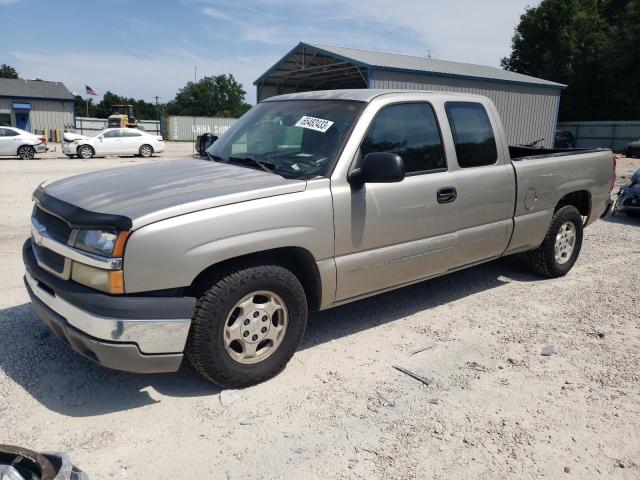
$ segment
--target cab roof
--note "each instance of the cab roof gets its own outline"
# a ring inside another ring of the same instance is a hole
[[[445,96],[449,97],[458,95],[467,97],[472,96],[482,97],[483,96],[464,93],[417,90],[391,89],[339,89],[335,90],[326,90],[302,92],[275,96],[267,98],[262,102],[278,101],[301,100],[343,100],[365,102],[367,103],[380,96],[394,94],[404,94],[408,93],[415,94],[428,94],[431,96]]]

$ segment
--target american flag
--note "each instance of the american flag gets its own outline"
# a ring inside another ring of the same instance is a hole
[[[94,89],[87,85],[85,85],[86,90],[86,94],[88,95],[97,96],[98,94]]]

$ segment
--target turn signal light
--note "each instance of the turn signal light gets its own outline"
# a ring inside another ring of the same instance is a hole
[[[129,231],[121,231],[118,235],[114,245],[112,256],[117,257],[121,257],[124,255],[124,251],[127,240],[131,232]]]
[[[124,294],[124,279],[122,270],[108,271],[109,279],[109,293],[114,294]]]

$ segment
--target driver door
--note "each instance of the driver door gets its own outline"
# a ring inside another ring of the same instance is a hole
[[[104,133],[100,142],[98,142],[96,146],[97,154],[110,155],[115,155],[123,153],[122,143],[122,139],[121,135],[120,130],[116,129]]]
[[[439,192],[446,188],[455,190],[457,186],[456,173],[449,171],[439,128],[433,107],[425,101],[392,104],[382,107],[372,121],[360,147],[359,158],[371,152],[393,152],[401,156],[405,162],[406,178],[398,183],[367,183],[363,185],[352,185],[340,179],[332,180],[335,226],[335,259],[337,271],[336,301],[338,302],[376,292],[441,273],[456,263],[458,213],[455,201],[443,201]]]

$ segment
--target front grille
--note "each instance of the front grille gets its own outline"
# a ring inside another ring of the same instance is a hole
[[[32,242],[33,249],[37,259],[43,264],[47,266],[50,269],[58,273],[62,273],[64,269],[65,263],[65,258],[61,255],[46,248],[37,245]]]
[[[623,206],[635,206],[640,207],[640,196],[634,196],[629,198],[628,198],[623,202]]]
[[[56,216],[52,215],[35,205],[33,213],[34,218],[43,226],[46,228],[47,236],[61,243],[67,244],[72,228],[65,222]]]

